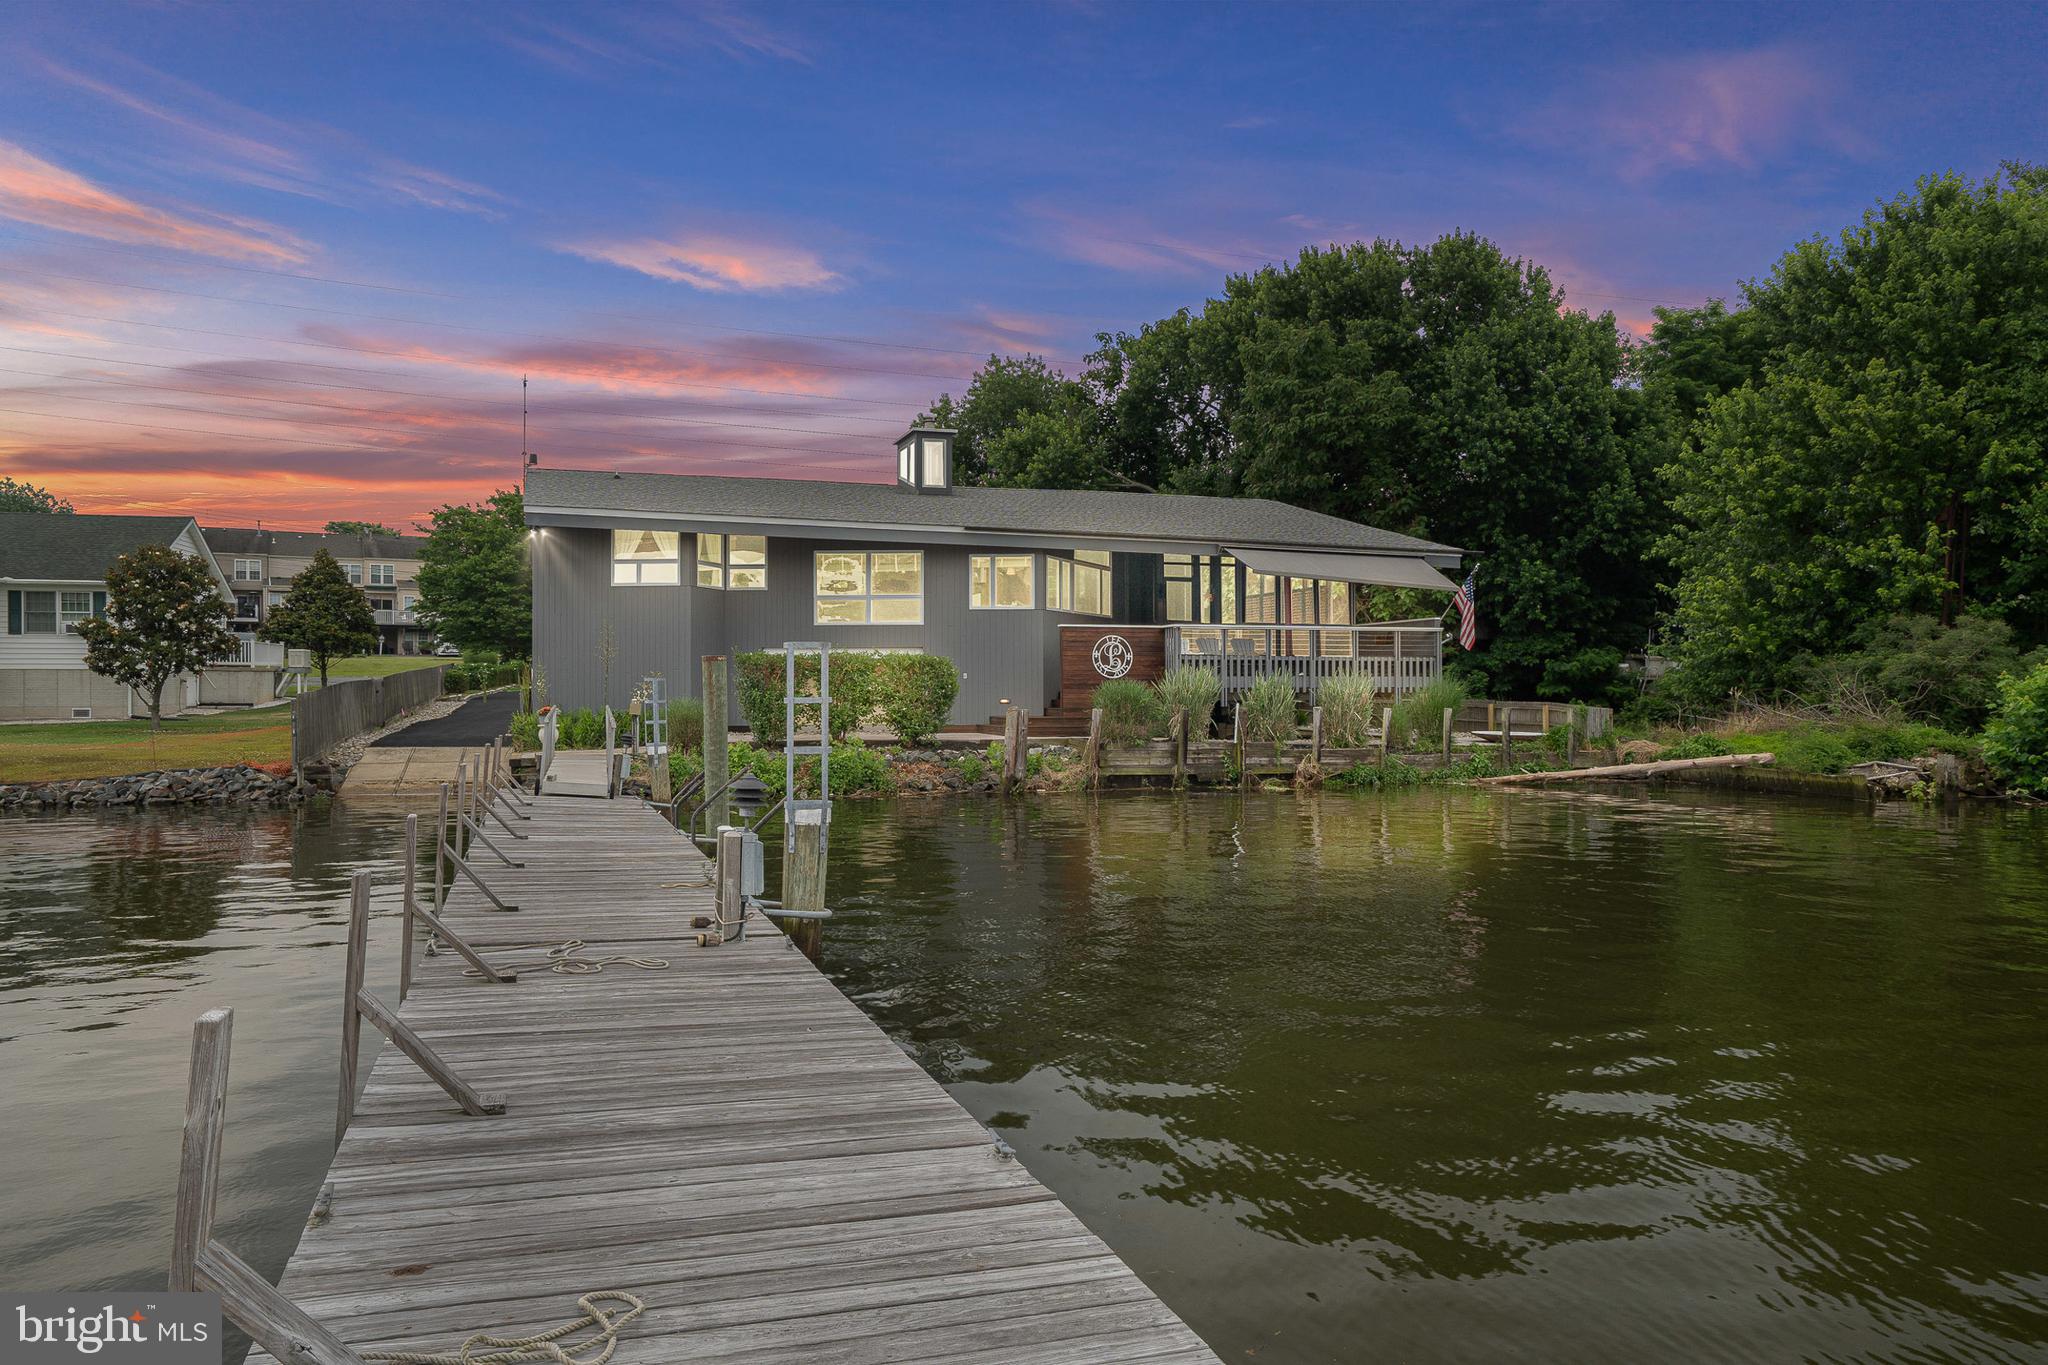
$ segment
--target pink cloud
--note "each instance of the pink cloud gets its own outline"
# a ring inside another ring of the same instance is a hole
[[[154,208],[104,188],[36,156],[12,142],[0,141],[0,217],[109,241],[168,248],[220,258],[294,264],[307,260],[309,247],[280,228],[246,219]]]
[[[1212,278],[1220,272],[1241,272],[1257,268],[1262,262],[1286,260],[1289,256],[1261,252],[1255,244],[1239,240],[1197,241],[1130,215],[1089,215],[1041,203],[1023,205],[1023,211],[1036,222],[1038,241],[1064,257],[1132,274],[1171,274]]]
[[[844,280],[810,250],[710,234],[679,234],[665,239],[652,237],[616,241],[563,244],[559,249],[589,260],[620,266],[652,277],[685,284],[711,292],[755,292],[837,288]]]
[[[1601,83],[1601,93],[1588,102],[1561,98],[1537,114],[1527,126],[1538,140],[1557,145],[1590,146],[1617,158],[1623,178],[1638,180],[1668,170],[1720,164],[1752,171],[1765,159],[1798,142],[1813,142],[1847,154],[1861,152],[1866,142],[1833,113],[1841,83],[1811,54],[1788,46],[1738,52],[1706,53],[1658,61]]]

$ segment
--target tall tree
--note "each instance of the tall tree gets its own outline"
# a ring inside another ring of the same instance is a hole
[[[532,634],[532,592],[522,494],[517,490],[500,490],[482,504],[446,505],[432,513],[432,524],[421,555],[419,618],[440,636],[466,650],[490,650],[507,659],[530,657]]]
[[[324,531],[329,534],[349,534],[391,537],[399,536],[400,532],[380,522],[357,520],[331,520],[325,523]]]
[[[918,423],[951,427],[959,433],[954,448],[955,481],[964,483],[1043,487],[1093,487],[1117,485],[1100,457],[1096,405],[1087,386],[1066,376],[1034,355],[1017,358],[992,356],[975,374],[961,400],[943,393]]]
[[[1647,342],[1639,349],[1638,358],[1645,388],[1669,401],[1682,430],[1689,429],[1709,401],[1762,378],[1770,343],[1770,335],[1754,310],[1728,311],[1724,300],[1712,299],[1698,308],[1655,307],[1656,320]]]
[[[375,616],[366,593],[349,581],[339,562],[324,548],[317,551],[307,568],[295,575],[283,602],[269,612],[258,633],[263,639],[310,651],[319,670],[322,687],[328,684],[331,659],[371,651],[377,644]]]
[[[1675,620],[1692,686],[1709,692],[1780,685],[1802,651],[1824,652],[1871,619],[1899,612],[1936,613],[1945,624],[1969,608],[2005,620],[2024,646],[2048,640],[2048,302],[2048,169],[2011,165],[1981,183],[1950,175],[1921,180],[1914,191],[1877,206],[1833,243],[1817,238],[1794,247],[1765,280],[1747,285],[1748,311],[1769,347],[1760,379],[1708,402],[1691,440],[1668,472],[1680,522],[1668,545],[1678,571]]]
[[[1660,518],[1653,471],[1663,461],[1670,424],[1646,403],[1612,319],[1565,311],[1545,272],[1470,234],[1453,234],[1424,247],[1382,241],[1303,253],[1292,266],[1232,277],[1204,310],[1107,339],[1088,372],[1104,403],[1105,460],[1125,474],[1143,468],[1170,491],[1266,497],[1456,545],[1476,556],[1487,644],[1467,665],[1486,689],[1509,695],[1594,696],[1611,686],[1622,654],[1646,640],[1658,603],[1648,555]]]
[[[78,623],[77,631],[86,644],[86,664],[91,670],[135,689],[146,699],[153,731],[161,727],[164,688],[176,675],[201,672],[208,664],[235,655],[239,642],[227,626],[233,608],[203,561],[160,545],[144,545],[119,558],[108,572],[106,612]]]
[[[74,513],[75,509],[71,503],[48,490],[26,482],[19,482],[9,476],[0,475],[0,512]]]

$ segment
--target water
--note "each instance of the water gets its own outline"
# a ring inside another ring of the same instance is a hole
[[[1721,795],[1465,792],[1372,796],[1122,796],[849,804],[835,823],[827,970],[1230,1360],[2036,1359],[2048,1336],[2048,818],[1994,809],[1859,808]],[[221,1237],[268,1274],[283,1266],[331,1151],[346,879],[363,867],[395,886],[400,813],[343,807],[306,812],[174,811],[0,820],[0,1081],[8,1162],[0,1209],[0,1284],[81,1289],[162,1283],[191,1019],[219,1002],[237,1007]],[[372,988],[395,983],[395,901],[383,897],[374,926]]]

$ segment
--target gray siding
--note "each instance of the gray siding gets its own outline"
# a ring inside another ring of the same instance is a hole
[[[761,591],[724,591],[683,587],[611,586],[609,530],[547,527],[534,540],[535,659],[543,671],[550,700],[567,707],[598,706],[604,699],[596,648],[605,620],[612,621],[619,651],[611,673],[610,703],[621,707],[639,678],[656,671],[667,677],[671,696],[699,695],[700,656],[779,648],[785,641],[823,641],[840,648],[914,648],[951,659],[962,676],[953,721],[976,724],[1001,711],[1004,698],[1035,713],[1049,705],[1058,686],[1057,622],[1092,619],[1047,611],[976,611],[968,607],[968,546],[925,545],[924,622],[920,625],[826,625],[813,622],[813,555],[826,550],[900,549],[904,546],[849,537],[824,539],[773,537],[768,540],[769,588]],[[1034,600],[1045,601],[1042,556]],[[690,572],[691,538],[684,536],[685,572]]]

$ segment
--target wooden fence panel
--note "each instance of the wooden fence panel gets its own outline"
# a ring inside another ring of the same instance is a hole
[[[446,664],[398,672],[385,677],[341,680],[295,698],[292,707],[292,761],[295,766],[316,759],[344,740],[383,725],[402,712],[415,708],[441,695]]]

